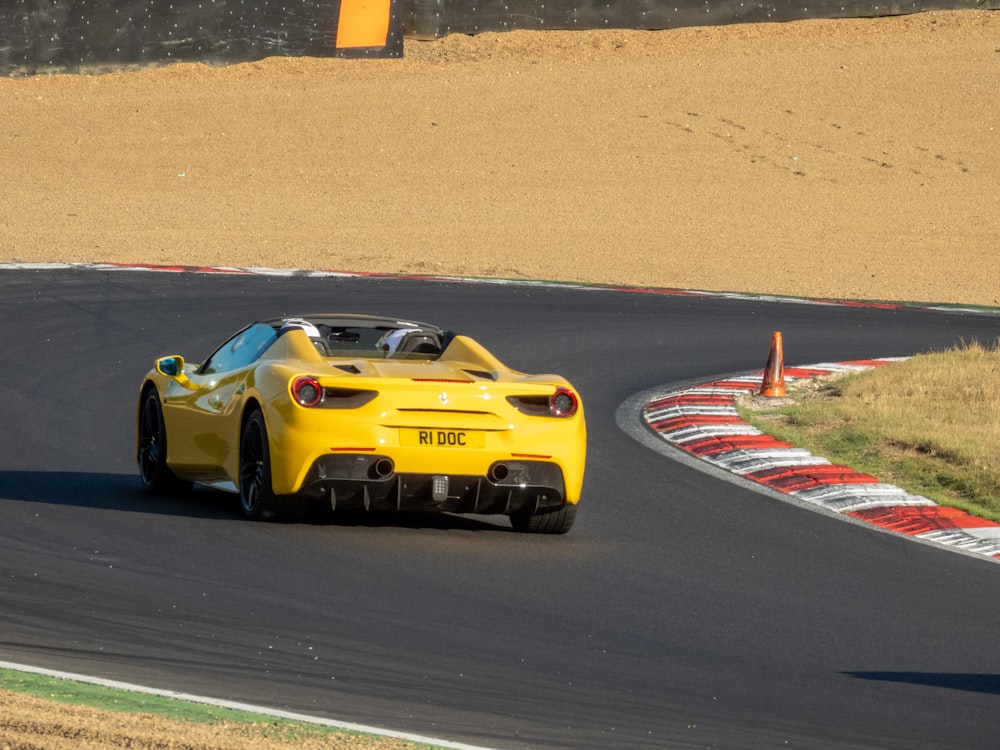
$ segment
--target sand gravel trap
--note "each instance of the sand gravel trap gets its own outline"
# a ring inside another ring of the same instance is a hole
[[[5,179],[0,184],[0,262],[85,261],[282,267],[550,279],[814,296],[1000,305],[1000,106],[1000,13],[967,11],[870,20],[842,20],[645,32],[520,32],[407,43],[403,61],[279,60],[215,69],[192,64],[126,74],[0,79],[0,131]],[[269,748],[217,729],[181,728],[146,718],[126,719],[0,693],[0,748]]]
[[[802,22],[662,31],[518,32],[407,43],[404,60],[365,61],[277,59],[220,69],[191,64],[137,73],[0,80],[0,125],[6,178],[0,185],[0,262],[61,260],[234,265],[533,278],[799,295],[1000,305],[995,256],[1000,245],[1000,12],[966,11],[877,19]]]

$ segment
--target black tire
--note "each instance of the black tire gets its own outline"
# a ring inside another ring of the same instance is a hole
[[[510,516],[511,525],[515,531],[531,533],[564,534],[568,532],[574,524],[577,513],[577,505],[567,503],[561,508],[551,511],[534,514],[519,514]]]
[[[190,489],[190,483],[179,480],[167,465],[167,441],[162,409],[158,394],[154,388],[150,388],[144,394],[141,401],[138,424],[137,458],[142,485],[145,492],[152,495],[173,494]]]
[[[240,484],[239,491],[243,515],[250,520],[300,522],[306,517],[308,509],[307,499],[297,495],[274,495],[271,479],[270,457],[266,426],[263,415],[259,410],[254,410],[245,420],[240,443]]]
[[[245,517],[251,520],[272,520],[277,517],[279,502],[272,489],[271,479],[270,458],[266,426],[263,415],[258,409],[247,415],[241,434],[239,468],[239,492],[242,510]]]

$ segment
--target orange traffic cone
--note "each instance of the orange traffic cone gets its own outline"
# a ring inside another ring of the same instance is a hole
[[[782,341],[782,334],[778,331],[773,333],[769,356],[764,370],[760,395],[768,397],[784,397],[786,393],[785,388]]]

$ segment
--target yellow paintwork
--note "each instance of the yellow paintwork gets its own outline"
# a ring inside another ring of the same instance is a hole
[[[172,377],[153,369],[143,384],[153,383],[161,396],[167,432],[168,466],[181,478],[205,482],[239,482],[239,444],[244,412],[255,403],[261,407],[267,425],[273,491],[278,495],[298,492],[315,458],[337,452],[369,452],[393,458],[397,472],[484,475],[494,461],[541,456],[562,468],[567,502],[577,504],[582,490],[586,451],[586,431],[582,401],[574,417],[562,418],[523,415],[505,399],[509,394],[552,394],[559,386],[576,391],[562,376],[528,375],[507,368],[475,340],[457,335],[438,360],[339,359],[320,356],[304,332],[296,329],[281,336],[251,368],[209,375],[197,374],[196,366],[186,365],[182,376]],[[299,375],[315,376],[323,386],[378,391],[380,396],[362,407],[349,409],[299,406],[292,398],[289,384]],[[409,446],[400,445],[400,428],[432,428],[483,432],[484,448]],[[494,380],[472,378],[461,370],[490,373]],[[334,365],[352,365],[360,374],[348,374]],[[450,379],[465,379],[469,382],[444,382]]]

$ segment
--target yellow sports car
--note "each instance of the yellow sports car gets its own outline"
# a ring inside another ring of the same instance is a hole
[[[311,502],[327,502],[331,507],[508,515],[515,530],[565,534],[573,523],[585,473],[586,433],[581,397],[566,379],[555,375],[529,375],[509,369],[473,339],[423,323],[372,316],[333,314],[263,320],[241,329],[198,366],[177,355],[160,358],[142,381],[137,413],[137,457],[142,483],[150,494],[172,491],[198,483],[238,492],[246,518],[300,520]]]

